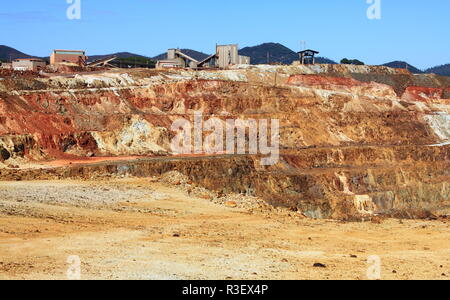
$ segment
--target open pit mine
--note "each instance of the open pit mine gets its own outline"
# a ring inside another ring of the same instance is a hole
[[[383,261],[385,278],[424,278],[449,276],[450,152],[450,78],[433,75],[414,75],[405,70],[371,66],[330,65],[262,66],[238,66],[225,70],[115,70],[66,76],[10,75],[0,79],[0,278],[66,278],[67,256],[80,256],[83,278],[213,279],[240,279],[365,278],[366,260],[369,255],[379,255]],[[279,120],[279,159],[275,165],[262,165],[263,154],[174,154],[170,144],[176,134],[170,127],[179,118],[193,121],[196,112],[206,119]],[[325,268],[313,268],[316,263],[324,264]]]

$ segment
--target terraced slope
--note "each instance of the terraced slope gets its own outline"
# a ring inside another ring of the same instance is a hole
[[[219,71],[152,71],[134,70],[128,74],[112,71],[102,74],[78,75],[73,78],[5,78],[0,81],[0,139],[2,163],[1,178],[5,180],[17,179],[88,178],[102,175],[127,174],[139,176],[159,175],[172,170],[182,172],[195,182],[220,194],[236,192],[259,196],[275,206],[286,206],[315,218],[355,219],[376,214],[391,215],[399,217],[428,217],[432,214],[445,215],[449,213],[450,122],[450,78],[431,75],[413,75],[405,70],[382,67],[327,65],[310,66],[258,66]],[[170,128],[174,120],[181,117],[192,120],[195,112],[201,112],[206,119],[213,116],[224,121],[231,118],[280,120],[281,159],[278,164],[268,167],[260,166],[261,155],[218,155],[172,156],[170,143],[175,134]],[[53,160],[63,162],[56,165]],[[83,164],[75,163],[82,159]]]

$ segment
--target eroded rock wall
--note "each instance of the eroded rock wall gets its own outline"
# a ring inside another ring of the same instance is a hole
[[[101,74],[78,75],[73,78],[6,78],[0,81],[0,147],[3,179],[26,178],[89,176],[104,173],[120,174],[125,170],[132,175],[147,176],[177,169],[208,188],[223,192],[239,192],[264,197],[270,204],[287,206],[301,211],[307,216],[321,218],[350,218],[364,215],[383,214],[401,216],[423,216],[428,211],[445,214],[449,209],[450,78],[430,75],[413,75],[406,71],[383,67],[318,65],[314,66],[239,66],[232,70],[214,71],[150,71],[134,70],[126,74],[114,71]],[[194,112],[201,112],[205,118],[216,117],[224,122],[231,118],[280,120],[281,160],[276,166],[260,167],[258,156],[225,156],[171,159],[170,143],[175,133],[170,130],[171,123],[178,118],[193,120]],[[93,156],[167,156],[164,160],[144,160],[118,165],[111,163],[64,168],[50,171],[20,170],[10,167],[27,162]]]

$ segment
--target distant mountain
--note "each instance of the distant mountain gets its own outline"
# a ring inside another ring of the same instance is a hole
[[[382,65],[385,66],[393,68],[407,69],[412,73],[417,74],[421,74],[425,73],[425,72],[403,61],[395,61],[388,63]]]
[[[114,56],[116,56],[123,59],[135,57],[147,59],[151,59],[151,58],[137,54],[126,52],[121,52],[117,53],[110,54],[104,55],[95,55],[89,56],[89,57],[88,61],[91,62],[107,58]]]
[[[260,45],[252,47],[247,47],[240,50],[239,53],[240,55],[247,56],[251,57],[251,63],[254,64],[281,63],[284,64],[291,64],[295,61],[299,61],[299,54],[281,44],[277,43],[265,43]],[[320,64],[335,64],[337,63],[327,58],[321,57],[316,57],[316,62]]]
[[[428,73],[433,73],[439,75],[446,76],[450,76],[450,64],[446,64],[444,65],[443,65],[431,68],[426,70],[425,72]]]
[[[0,60],[7,61],[8,61],[20,58],[30,58],[35,57],[21,52],[15,49],[4,45],[0,45]]]
[[[197,61],[201,61],[210,56],[210,55],[200,52],[190,49],[180,49],[180,51],[189,56],[197,60]],[[152,58],[154,60],[163,60],[167,59],[167,53],[163,53],[159,55]]]
[[[321,64],[338,64],[338,63],[332,60],[325,57],[316,57],[316,63]]]
[[[276,43],[267,43],[252,47],[246,47],[240,50],[238,54],[245,56],[250,56],[252,64],[264,64],[278,62],[276,63],[290,64],[294,61],[299,59],[298,54],[286,47],[280,44]]]

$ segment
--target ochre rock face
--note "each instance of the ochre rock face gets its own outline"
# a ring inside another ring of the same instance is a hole
[[[100,74],[77,75],[73,78],[55,77],[50,78],[8,77],[0,80],[0,169],[2,179],[36,179],[72,177],[83,178],[100,174],[117,174],[126,173],[138,176],[158,175],[173,170],[181,171],[199,184],[216,191],[245,193],[262,197],[272,204],[295,208],[310,217],[356,219],[367,215],[382,214],[403,217],[426,217],[430,214],[449,214],[450,78],[431,75],[413,75],[406,71],[383,67],[315,65],[311,66],[257,66],[218,71],[155,71],[133,70],[127,73],[110,71]],[[201,112],[205,120],[214,117],[224,122],[228,119],[276,119],[280,121],[280,160],[275,166],[265,167],[260,166],[261,155],[222,155],[173,156],[170,145],[175,133],[169,128],[176,119],[183,118],[193,121],[195,112]],[[86,159],[93,156],[115,158],[140,156],[139,161],[113,162],[39,170],[32,167],[36,164],[58,160]]]

